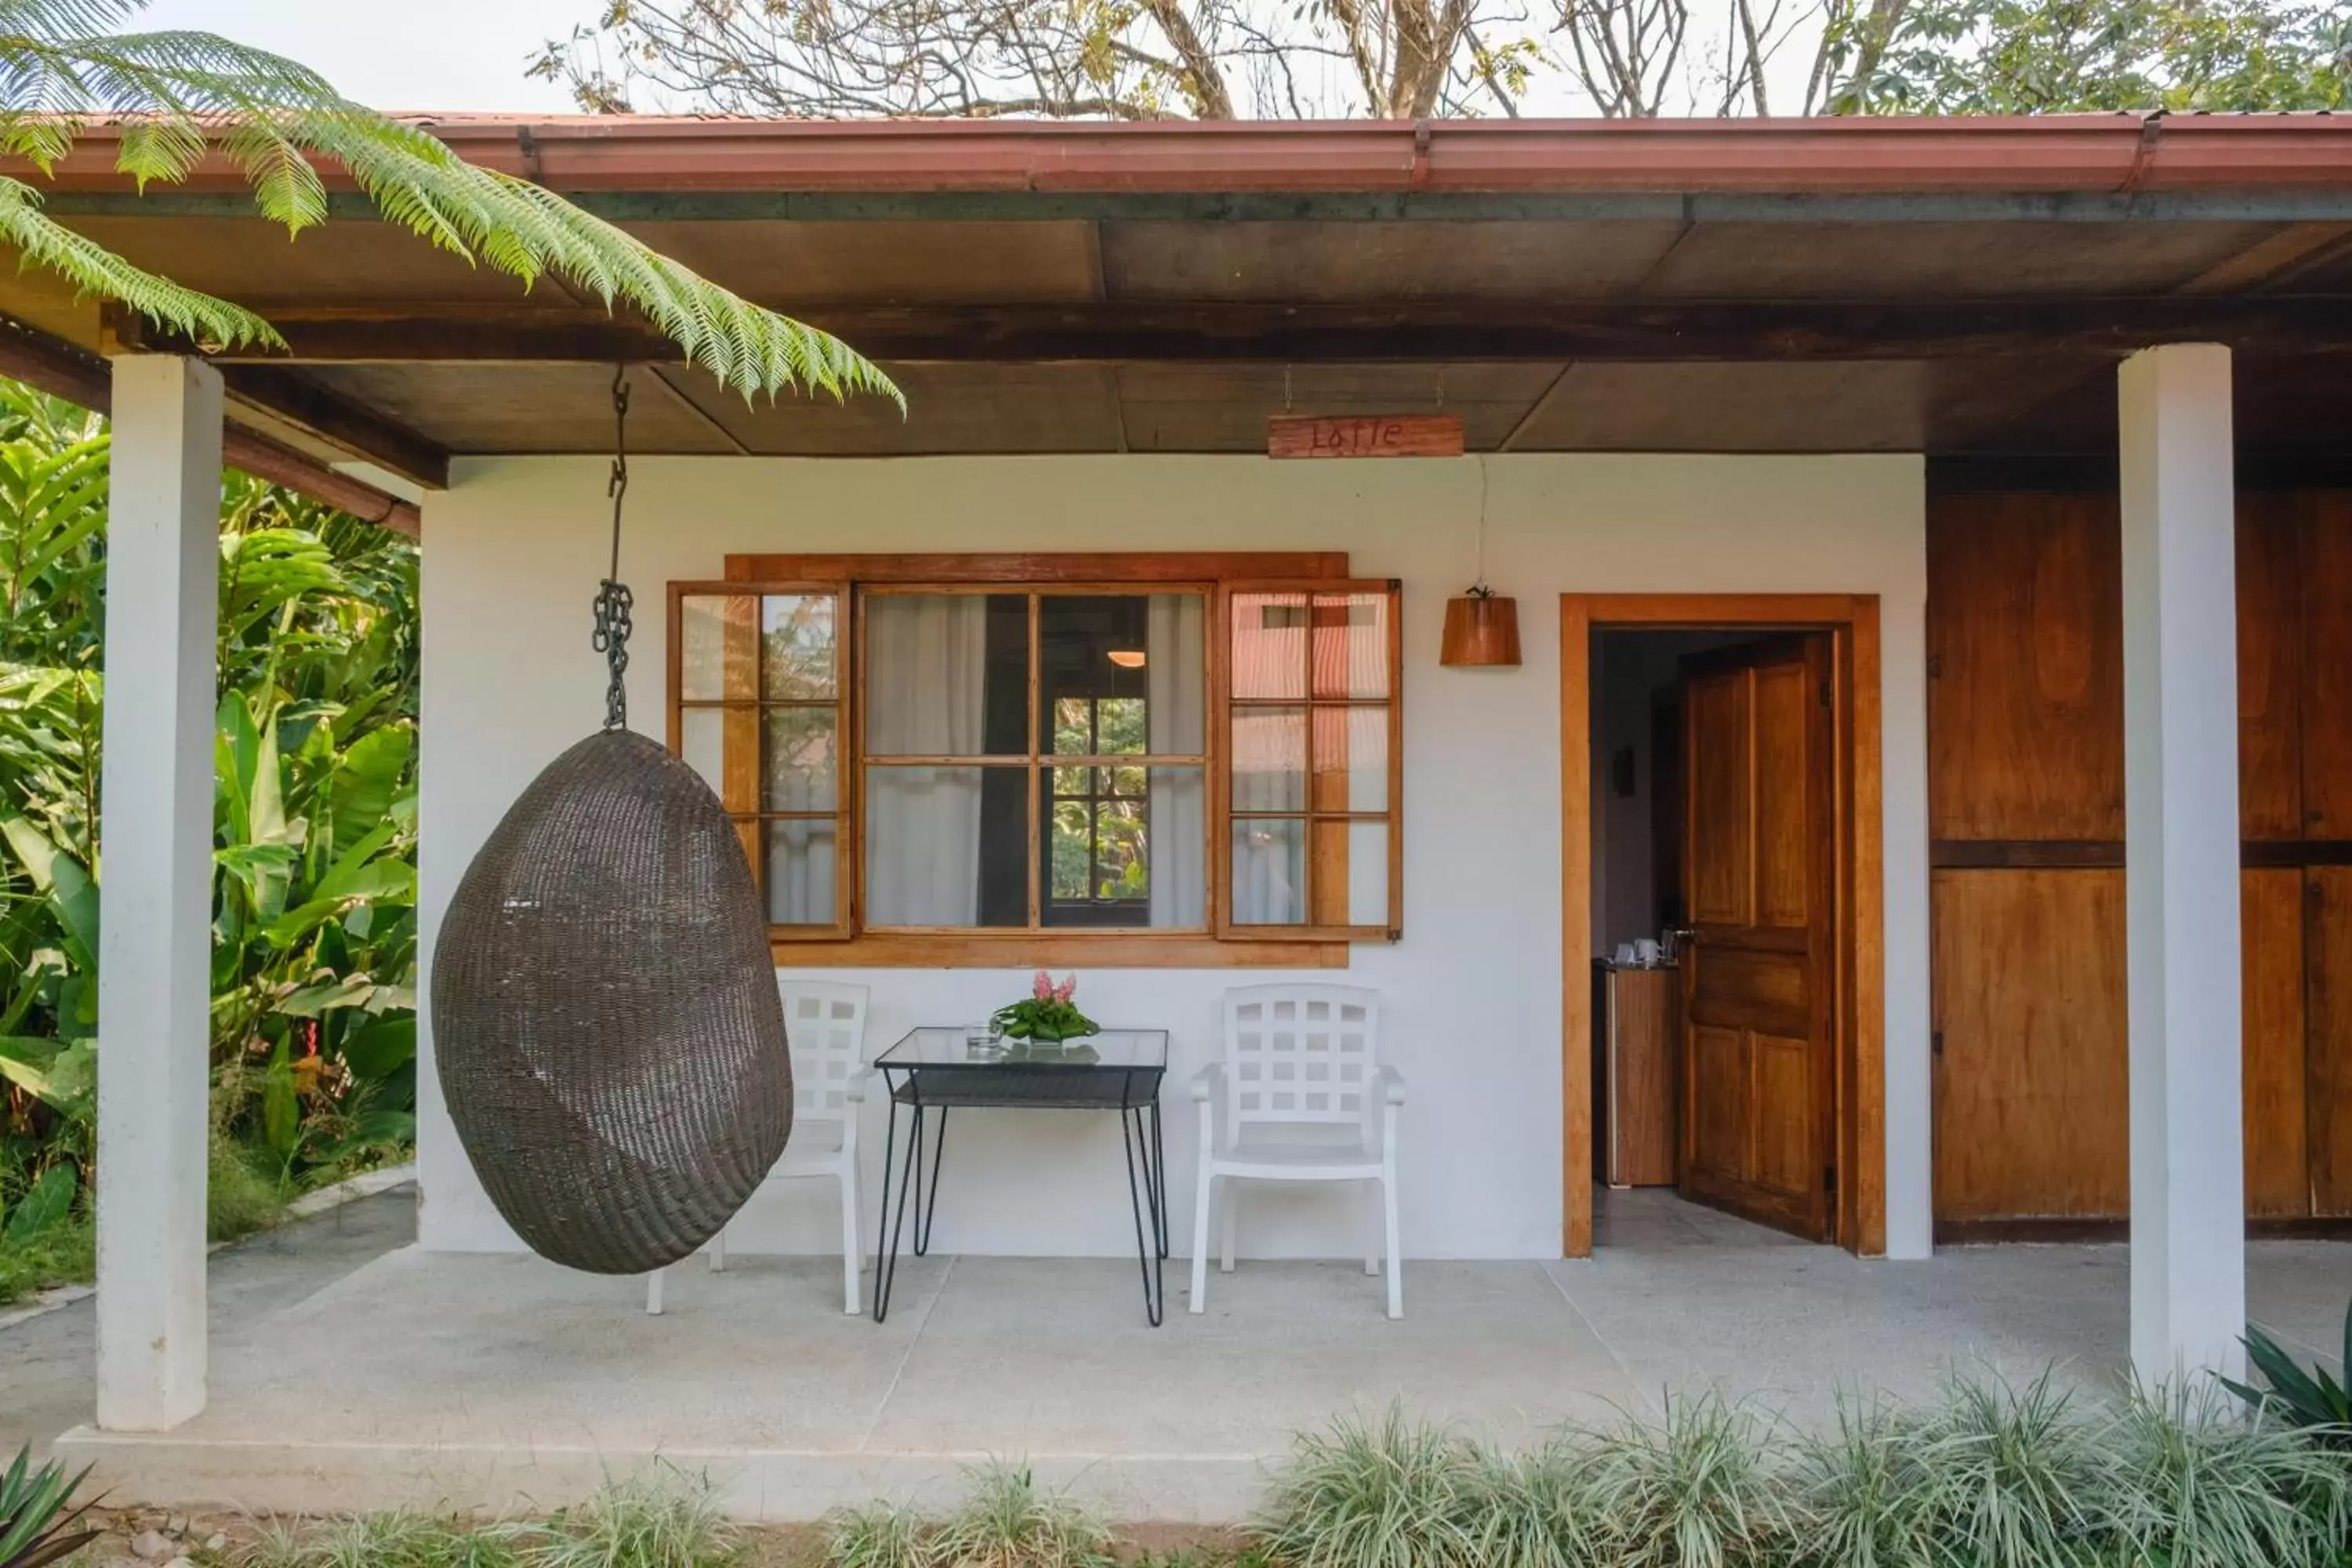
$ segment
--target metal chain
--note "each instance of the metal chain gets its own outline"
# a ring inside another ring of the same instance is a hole
[[[626,728],[625,672],[628,665],[627,640],[631,634],[633,597],[630,588],[618,579],[624,502],[628,483],[625,427],[630,401],[625,367],[617,365],[611,393],[616,425],[613,462],[607,490],[613,504],[612,539],[609,574],[601,582],[593,605],[594,628],[592,640],[593,647],[605,655],[608,667],[607,710],[604,727],[606,731]]]

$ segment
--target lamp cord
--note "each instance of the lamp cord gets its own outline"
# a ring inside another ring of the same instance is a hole
[[[1479,492],[1478,509],[1475,536],[1475,574],[1472,595],[1482,597],[1488,596],[1492,592],[1486,585],[1484,566],[1484,541],[1487,510],[1488,477],[1486,454],[1482,452],[1476,455]]]
[[[593,605],[593,647],[606,657],[608,675],[604,731],[626,729],[625,670],[628,665],[627,641],[632,631],[633,594],[618,577],[624,503],[628,484],[625,427],[630,401],[625,366],[616,366],[611,393],[616,426],[612,465],[607,491],[613,504],[610,563],[607,574],[600,583]]]

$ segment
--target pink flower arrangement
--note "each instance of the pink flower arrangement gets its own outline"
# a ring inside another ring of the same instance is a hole
[[[992,1020],[1005,1036],[1023,1040],[1060,1041],[1097,1034],[1100,1029],[1073,1005],[1077,978],[1073,973],[1057,984],[1047,972],[1041,969],[1034,974],[1030,997],[998,1009]]]

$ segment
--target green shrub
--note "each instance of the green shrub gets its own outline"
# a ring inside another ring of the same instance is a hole
[[[726,1516],[707,1477],[690,1474],[665,1466],[632,1478],[609,1482],[587,1501],[554,1514],[544,1532],[526,1542],[529,1568],[720,1568],[740,1554],[740,1536]]]
[[[1669,1401],[1663,1420],[1628,1419],[1614,1430],[1583,1445],[1588,1504],[1598,1525],[1601,1560],[1622,1568],[1731,1568],[1762,1560],[1787,1531],[1790,1517],[1775,1466],[1776,1433],[1750,1410],[1712,1394]]]
[[[1791,1474],[1791,1504],[1798,1519],[1795,1560],[1805,1568],[1935,1568],[1939,1561],[1933,1524],[1925,1503],[1934,1491],[1918,1416],[1883,1398],[1864,1404],[1842,1398],[1833,1427],[1799,1437]]]
[[[2116,1470],[2107,1502],[2106,1534],[2124,1544],[2131,1561],[2205,1568],[2334,1568],[2352,1539],[2352,1470],[2337,1457],[2259,1411],[2244,1421],[2220,1408],[2210,1390],[2194,1395],[2135,1396],[2104,1436],[2115,1456]]]
[[[21,1448],[7,1469],[0,1475],[0,1568],[41,1568],[69,1556],[96,1535],[96,1531],[78,1527],[92,1503],[72,1506],[72,1497],[89,1471],[69,1473],[56,1460],[36,1469],[30,1467],[30,1448]]]
[[[1488,1471],[1470,1447],[1444,1427],[1410,1421],[1393,1405],[1376,1426],[1351,1416],[1336,1421],[1328,1433],[1300,1436],[1289,1467],[1276,1480],[1258,1536],[1268,1557],[1291,1568],[1435,1568],[1475,1562]]]
[[[1916,1502],[1942,1560],[1967,1563],[1971,1568],[2063,1568],[2094,1561],[2101,1498],[2114,1483],[2114,1464],[2098,1440],[2098,1424],[2075,1418],[2069,1399],[2047,1372],[2020,1391],[1988,1379],[1955,1378],[1948,1384],[1943,1402],[1919,1424],[1916,1437],[1922,1475]]]
[[[262,1169],[257,1159],[225,1137],[215,1134],[211,1142],[207,1169],[206,1210],[207,1239],[215,1243],[235,1240],[278,1224],[284,1216],[288,1194],[273,1174]]]
[[[1590,1457],[1584,1443],[1557,1438],[1531,1453],[1518,1455],[1483,1447],[1476,1450],[1468,1562],[1501,1568],[1573,1568],[1600,1561],[1601,1530],[1591,1494]]]
[[[861,1508],[836,1511],[824,1521],[825,1562],[833,1568],[919,1568],[923,1562],[925,1527],[919,1514],[905,1506],[877,1502]]]
[[[2252,1363],[2267,1385],[2259,1390],[2242,1383],[2226,1382],[2226,1386],[2242,1399],[2277,1420],[2317,1433],[2323,1441],[2337,1447],[2352,1447],[2352,1303],[2347,1303],[2344,1320],[2339,1381],[2316,1363],[2307,1372],[2280,1342],[2261,1328],[2251,1328],[2243,1342]]]

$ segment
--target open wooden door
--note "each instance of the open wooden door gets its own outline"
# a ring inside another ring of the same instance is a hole
[[[1836,795],[1834,676],[1830,637],[1814,633],[1696,656],[1684,662],[1685,822],[1684,887],[1689,936],[1682,956],[1686,1037],[1681,1191],[1686,1196],[1819,1241],[1832,1237],[1835,1209],[1834,1093]]]

